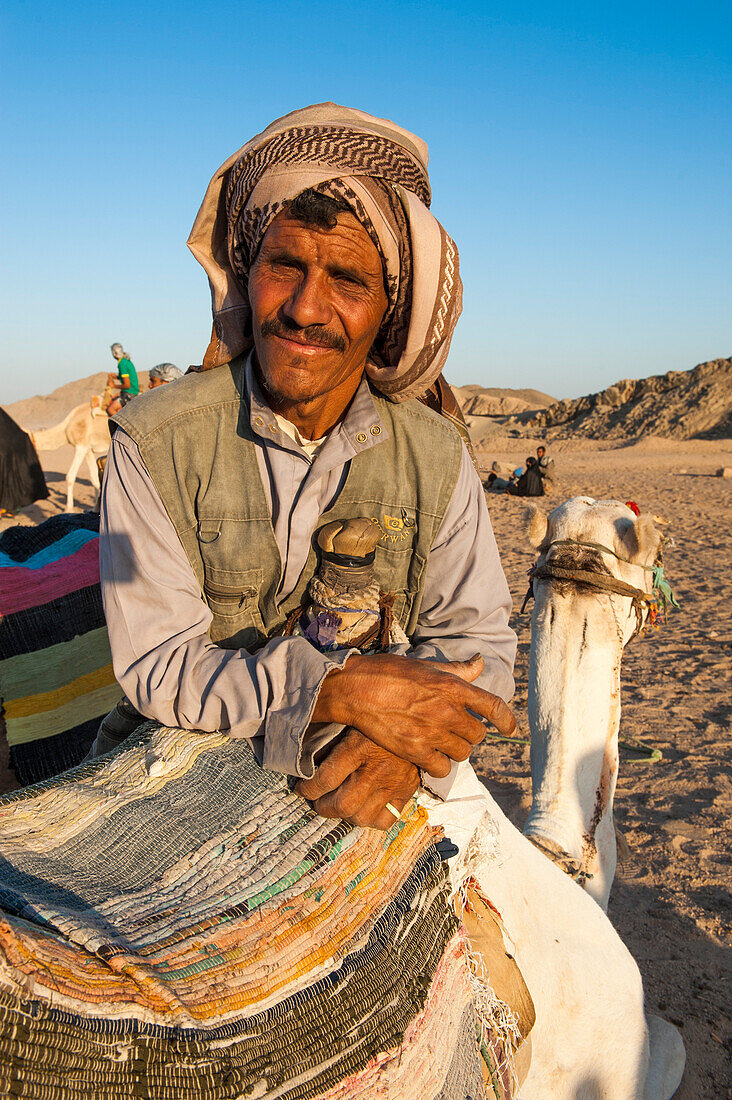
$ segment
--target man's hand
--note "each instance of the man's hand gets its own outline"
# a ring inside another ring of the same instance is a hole
[[[316,722],[338,722],[355,728],[383,749],[439,778],[448,776],[452,761],[464,761],[485,735],[484,725],[469,710],[485,718],[503,735],[512,735],[517,725],[509,707],[498,697],[471,684],[483,670],[483,659],[477,654],[468,661],[441,663],[385,654],[355,655],[349,658],[343,669],[329,673],[323,682],[312,718]]]
[[[396,820],[393,814],[384,808],[389,801],[400,811],[419,786],[419,774],[416,767],[382,748],[356,730],[350,728],[319,765],[312,779],[299,781],[295,790],[311,802],[317,812],[325,817],[348,820],[351,824],[386,830],[390,828]]]

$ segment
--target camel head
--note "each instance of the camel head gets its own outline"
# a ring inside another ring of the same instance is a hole
[[[642,578],[637,568],[649,571],[658,557],[661,545],[661,537],[651,516],[642,514],[638,516],[626,505],[618,501],[597,501],[588,497],[577,497],[564,502],[547,516],[534,504],[530,505],[525,518],[529,543],[539,552],[541,565],[546,563],[548,553],[555,564],[563,564],[568,568],[586,566],[592,571],[610,571],[621,579],[628,578],[632,584]],[[593,544],[606,547],[613,554],[605,554],[594,547],[583,544]],[[639,587],[650,588],[650,583]]]
[[[546,516],[534,507],[527,517],[528,538],[539,554],[533,574],[534,599],[529,676],[529,718],[531,730],[532,806],[524,833],[579,879],[605,908],[617,863],[612,805],[617,776],[620,709],[620,668],[624,646],[636,635],[646,619],[653,588],[653,567],[660,554],[661,538],[651,517],[638,516],[620,501],[596,501],[586,496],[566,501]]]

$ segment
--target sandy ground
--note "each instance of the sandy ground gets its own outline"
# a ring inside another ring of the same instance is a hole
[[[637,446],[601,451],[593,444],[550,449],[556,457],[558,490],[554,498],[539,502],[545,510],[576,494],[636,501],[642,510],[667,519],[665,565],[681,607],[663,628],[633,641],[626,651],[622,669],[623,711],[620,736],[640,738],[663,751],[658,763],[622,763],[614,812],[632,852],[617,874],[608,913],[642,970],[648,1008],[670,1019],[681,1029],[687,1049],[687,1070],[677,1100],[718,1100],[732,1096],[730,1053],[730,819],[732,786],[729,750],[732,623],[729,535],[732,512],[732,481],[711,476],[719,466],[732,466],[732,444],[647,440]],[[513,624],[519,637],[515,707],[521,727],[528,733],[526,707],[531,612],[518,614],[527,587],[526,574],[535,557],[523,533],[524,501],[503,495],[486,495],[514,602]],[[529,748],[486,742],[476,753],[475,766],[508,816],[521,828],[530,807]],[[486,469],[494,459],[516,466],[533,450],[522,440],[507,450],[478,453]]]
[[[600,498],[635,499],[643,510],[667,519],[666,566],[682,607],[663,629],[631,643],[624,659],[622,736],[641,737],[664,752],[661,763],[622,763],[615,808],[617,819],[632,851],[629,860],[619,870],[610,903],[610,916],[638,962],[643,973],[649,1010],[665,1015],[681,1028],[687,1049],[687,1069],[677,1100],[718,1100],[732,1097],[732,1071],[728,1053],[730,1037],[730,811],[732,807],[729,753],[731,605],[732,587],[728,542],[732,507],[732,481],[713,477],[716,467],[732,465],[732,444],[646,440],[636,446],[611,448],[583,441],[552,445],[557,464],[558,490],[554,498],[540,503],[547,509],[570,496],[585,494]],[[526,695],[530,614],[518,615],[533,555],[523,532],[524,501],[488,493],[490,511],[514,599],[513,623],[519,636],[515,708],[522,728],[527,732]],[[530,807],[529,748],[488,742],[476,752],[475,765],[506,813],[520,828]],[[63,474],[71,458],[71,448],[41,455],[51,494],[49,500],[25,510],[14,522],[36,523],[64,507]],[[486,471],[493,459],[516,465],[536,446],[529,441],[501,441],[499,450],[478,452]],[[84,469],[77,485],[77,506],[90,507],[94,495]]]

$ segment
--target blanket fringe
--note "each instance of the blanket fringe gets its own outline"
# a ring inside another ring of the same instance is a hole
[[[469,976],[469,982],[479,1026],[479,1038],[481,1055],[486,1065],[496,1100],[509,1100],[517,1094],[518,1080],[515,1063],[515,1055],[522,1041],[518,1019],[512,1008],[498,997],[491,986],[484,959],[480,951],[472,947],[467,934],[463,929],[463,952]],[[463,881],[455,897],[460,917],[465,910],[473,911],[468,893],[473,890],[488,907],[495,909],[481,890],[477,880],[469,874]]]

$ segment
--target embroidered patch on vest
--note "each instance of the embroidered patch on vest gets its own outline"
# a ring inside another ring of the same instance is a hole
[[[400,517],[384,514],[382,522],[375,518],[373,520],[381,532],[381,538],[391,542],[404,541],[407,536],[407,531],[411,531],[415,526],[415,521],[408,516],[406,509],[402,508]]]

